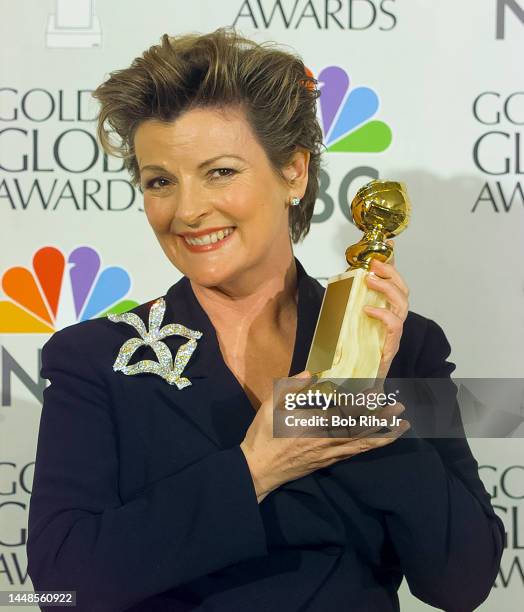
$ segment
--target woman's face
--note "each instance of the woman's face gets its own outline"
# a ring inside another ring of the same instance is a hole
[[[173,122],[165,123],[149,119],[138,126],[134,140],[146,215],[165,253],[174,266],[196,283],[206,286],[224,285],[231,281],[237,282],[244,271],[262,275],[277,262],[288,262],[291,257],[291,246],[288,227],[288,209],[290,196],[302,197],[306,188],[309,153],[297,151],[290,165],[283,169],[286,179],[295,181],[291,186],[275,173],[263,149],[256,139],[241,109],[236,107],[221,111],[214,109],[194,109],[186,112]],[[186,238],[192,238],[193,244],[188,244]]]

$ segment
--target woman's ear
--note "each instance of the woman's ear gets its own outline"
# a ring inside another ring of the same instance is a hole
[[[305,191],[307,186],[308,178],[308,167],[310,156],[310,151],[299,149],[293,155],[290,162],[284,167],[283,172],[284,175],[289,184],[292,185],[298,197],[303,197]]]

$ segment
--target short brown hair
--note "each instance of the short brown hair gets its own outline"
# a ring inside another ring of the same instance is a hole
[[[316,100],[320,94],[316,86],[317,82],[298,55],[278,48],[274,42],[257,43],[238,34],[233,28],[225,27],[206,34],[191,33],[173,37],[163,34],[161,44],[152,46],[133,61],[129,68],[114,71],[92,94],[100,103],[97,132],[101,147],[108,153],[122,158],[135,186],[140,185],[140,174],[134,150],[134,134],[139,124],[146,119],[173,121],[184,111],[198,107],[223,107],[240,104],[245,108],[247,119],[276,172],[283,178],[281,170],[291,159],[292,154],[299,148],[310,152],[307,188],[300,206],[290,206],[289,225],[291,239],[296,243],[308,234],[318,192],[323,138],[316,114]],[[121,142],[111,142],[109,133],[114,130]]]

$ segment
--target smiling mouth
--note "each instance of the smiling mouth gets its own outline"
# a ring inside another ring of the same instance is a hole
[[[232,234],[235,229],[234,227],[229,227],[224,229],[197,237],[192,238],[187,236],[182,236],[183,240],[189,245],[194,246],[203,246],[213,244],[222,240],[231,234]]]

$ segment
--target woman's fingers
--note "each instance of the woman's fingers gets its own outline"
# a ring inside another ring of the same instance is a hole
[[[409,307],[407,296],[395,283],[386,279],[379,277],[374,274],[369,274],[366,280],[369,287],[384,294],[390,305],[390,310],[402,319],[406,318]]]
[[[325,460],[340,460],[346,457],[350,457],[356,454],[389,444],[393,442],[411,427],[411,423],[403,418],[398,425],[391,427],[387,435],[383,433],[376,433],[360,438],[347,440],[342,444],[332,445],[324,454]]]
[[[406,317],[405,316],[401,317],[390,310],[386,308],[382,308],[370,306],[363,306],[366,313],[373,317],[382,321],[387,326],[388,333],[395,334],[399,334],[399,338],[403,328],[403,323]]]
[[[387,245],[393,250],[391,256],[391,257],[388,262],[394,266],[395,264],[394,242],[392,239],[391,239],[387,240],[386,241]]]
[[[373,259],[370,265],[370,271],[379,277],[390,281],[394,283],[407,298],[409,295],[409,289],[406,283],[396,268],[391,262],[387,263],[382,262],[376,259]]]
[[[336,415],[346,419],[353,418],[355,423],[354,425],[332,425],[331,418],[334,414],[332,408],[327,411],[306,409],[298,411],[300,413],[297,417],[322,416],[327,419],[327,424],[320,426],[315,424],[314,429],[316,434],[322,431],[329,433],[325,436],[314,437],[316,441],[311,443],[306,442],[304,446],[312,446],[318,448],[320,453],[322,448],[339,445],[347,444],[348,441],[355,440],[378,434],[383,427],[381,424],[375,425],[361,424],[361,417],[369,419],[372,416],[382,419],[386,419],[388,423],[393,423],[393,417],[398,417],[405,410],[405,406],[399,402],[393,404],[387,405],[376,411],[366,410],[364,414],[360,413],[354,414],[350,412]],[[300,438],[306,438],[311,431],[307,426],[305,426],[301,432]],[[391,436],[389,432],[385,436]],[[334,436],[329,434],[339,434]]]
[[[370,316],[382,321],[386,327],[386,335],[381,362],[379,368],[379,377],[386,376],[392,361],[399,347],[405,321],[409,311],[409,288],[392,263],[384,263],[374,259],[370,266],[370,272],[366,279],[368,287],[383,294],[387,302],[387,306],[383,308],[371,306],[365,306],[364,311]]]
[[[386,327],[386,334],[382,351],[382,357],[379,366],[377,376],[380,380],[386,377],[392,362],[399,348],[403,329],[404,319],[401,319],[386,308],[377,308],[365,305],[364,310],[367,315],[382,321]]]

